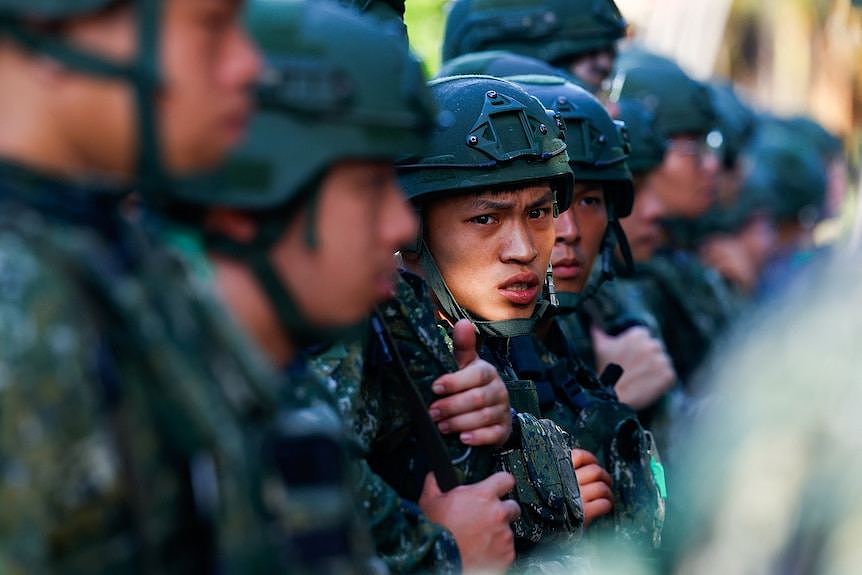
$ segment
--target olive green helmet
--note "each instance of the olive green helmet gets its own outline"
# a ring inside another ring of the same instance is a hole
[[[209,248],[248,264],[272,304],[281,325],[299,344],[309,344],[357,335],[356,326],[323,329],[308,321],[271,263],[269,253],[293,219],[289,215],[306,206],[308,217],[303,219],[308,245],[314,247],[317,198],[322,180],[329,168],[341,161],[359,159],[392,161],[401,156],[420,153],[434,120],[431,99],[421,67],[400,37],[380,33],[379,22],[335,3],[306,0],[255,0],[248,13],[249,27],[266,54],[265,70],[261,73],[258,109],[244,144],[233,155],[223,173],[206,185],[196,185],[185,190],[181,200],[193,206],[223,206],[247,211],[258,219],[258,234],[251,242],[241,242],[223,235],[208,235]]]
[[[629,144],[624,124],[613,120],[601,102],[586,90],[560,77],[528,75],[506,78],[520,85],[532,95],[538,98],[546,108],[559,114],[565,121],[567,152],[576,181],[594,181],[602,183],[609,203],[613,208],[612,216],[625,217],[631,213],[633,198],[632,176],[626,162],[629,151]]]
[[[827,190],[827,175],[826,168],[815,146],[804,140],[794,139],[793,132],[788,131],[783,140],[774,140],[757,144],[751,152],[750,169],[743,182],[742,189],[748,193],[772,198],[773,203],[771,212],[778,221],[798,223],[808,227],[814,226],[824,215]]]
[[[522,88],[510,82],[488,76],[456,76],[432,81],[430,85],[435,103],[440,110],[438,117],[439,124],[430,139],[428,150],[417,160],[400,162],[399,175],[408,196],[416,205],[438,197],[491,188],[540,181],[552,181],[559,209],[565,211],[571,200],[573,178],[568,162],[564,123]]]
[[[252,121],[245,143],[232,155],[225,172],[216,176],[212,186],[196,185],[184,190],[182,199],[187,203],[217,205],[256,210],[284,207],[304,192],[313,192],[325,171],[339,161],[352,158],[391,160],[419,152],[433,123],[433,106],[420,63],[397,38],[381,33],[374,20],[333,3],[290,0],[256,0],[249,8],[248,20],[252,33],[265,53],[265,65],[259,81],[257,113]],[[228,185],[218,185],[222,178]]]
[[[494,50],[467,54],[455,58],[444,63],[436,75],[439,78],[460,75],[486,75],[500,78],[516,75],[546,75],[563,77],[577,83],[577,79],[573,77],[565,71],[553,66],[542,60],[502,50]]]
[[[708,143],[718,151],[726,169],[731,169],[735,166],[740,154],[753,136],[756,128],[756,116],[753,110],[741,100],[731,84],[714,82],[708,85],[709,90],[717,118],[717,131],[709,134]]]
[[[355,9],[363,13],[370,15],[388,29],[392,30],[400,37],[407,39],[407,30],[404,22],[405,6],[405,0],[338,0],[343,5]]]
[[[573,179],[566,152],[565,126],[560,116],[545,109],[541,103],[518,85],[494,77],[473,75],[442,78],[430,83],[435,102],[440,110],[437,128],[430,139],[428,150],[418,159],[401,162],[398,167],[402,184],[408,196],[420,211],[427,202],[449,196],[503,187],[549,182],[555,192],[556,210],[566,210],[571,202]],[[420,232],[417,243],[407,249],[418,254],[428,282],[444,312],[452,319],[470,319],[481,333],[495,337],[529,334],[549,303],[541,302],[536,308],[533,318],[496,322],[479,321],[462,308],[451,293]]]
[[[545,107],[562,116],[566,126],[566,138],[569,161],[576,181],[598,182],[603,190],[606,203],[608,222],[602,248],[603,279],[611,278],[614,245],[619,246],[628,270],[633,266],[630,247],[618,219],[631,214],[634,197],[632,175],[626,163],[629,150],[628,138],[624,125],[613,120],[601,102],[586,90],[559,77],[527,75],[506,78],[518,84],[542,102]],[[570,295],[561,293],[557,297],[564,307],[577,305],[580,295],[573,300]]]
[[[638,175],[648,173],[662,164],[667,148],[666,137],[657,129],[655,115],[647,109],[641,101],[635,99],[625,98],[615,103],[618,119],[624,122],[630,143],[630,150],[627,163],[633,174]]]
[[[73,70],[98,77],[126,82],[131,86],[135,99],[138,139],[135,186],[145,200],[158,200],[173,184],[162,161],[156,113],[156,103],[161,81],[158,62],[162,0],[129,0],[135,9],[137,47],[135,57],[130,61],[118,61],[74,45],[51,31],[55,28],[51,26],[33,27],[33,23],[50,24],[99,12],[116,3],[116,0],[0,0],[0,42],[9,39],[28,49],[55,60]]]
[[[617,62],[615,75],[612,84],[611,99],[632,98],[641,100],[655,115],[658,128],[667,138],[680,134],[707,134],[715,128],[716,119],[711,97],[705,85],[689,76],[674,62],[669,59],[641,48],[633,46],[621,52]]]
[[[556,65],[588,52],[614,48],[616,42],[624,36],[627,25],[613,0],[455,0],[447,17],[442,57],[443,62],[467,53],[489,50],[506,50],[533,57]]]

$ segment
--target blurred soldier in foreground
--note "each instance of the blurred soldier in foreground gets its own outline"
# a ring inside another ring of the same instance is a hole
[[[664,572],[683,573],[848,574],[862,571],[862,555],[858,544],[862,522],[862,487],[858,479],[862,464],[860,440],[859,346],[862,341],[862,269],[857,255],[838,258],[808,286],[782,301],[765,317],[757,317],[741,326],[730,348],[718,357],[708,379],[716,392],[707,409],[692,425],[681,459],[683,511],[673,531],[671,560]],[[763,358],[782,358],[765,363]]]
[[[289,514],[275,502],[286,492],[275,453],[290,441],[290,432],[275,423],[281,415],[271,392],[272,376],[225,345],[205,292],[197,289],[181,264],[125,218],[128,193],[135,189],[144,203],[158,205],[179,188],[178,178],[215,168],[242,135],[251,109],[249,90],[259,69],[258,56],[240,24],[239,2],[193,0],[79,1],[0,2],[0,202],[0,284],[0,503],[0,572],[110,573],[290,572],[301,564],[285,528]]]
[[[415,220],[397,183],[391,161],[398,155],[417,153],[433,118],[420,68],[400,39],[382,33],[373,21],[330,4],[260,1],[250,20],[253,32],[268,56],[259,87],[261,112],[254,120],[248,142],[233,157],[220,183],[183,196],[196,218],[189,223],[204,229],[203,237],[186,234],[185,245],[198,240],[188,256],[209,267],[236,319],[286,378],[279,396],[291,404],[328,403],[337,409],[352,441],[351,485],[339,485],[359,498],[378,555],[393,572],[456,572],[461,568],[476,569],[507,565],[513,554],[510,522],[518,513],[517,503],[499,500],[513,486],[509,474],[499,474],[478,485],[425,494],[428,514],[402,498],[368,467],[369,432],[363,426],[385,416],[358,404],[354,384],[334,376],[322,381],[308,373],[309,347],[361,337],[371,308],[392,293],[393,253],[415,235]],[[320,515],[339,494],[331,494],[329,503],[322,497],[292,503],[291,509],[307,521],[304,552],[333,552],[341,540],[320,528]],[[320,461],[309,448],[302,451],[309,460],[294,460],[294,473],[307,479],[336,463]],[[507,396],[498,377],[504,422],[509,424]],[[309,508],[313,501],[323,509]]]
[[[507,51],[545,61],[594,92],[599,92],[612,72],[617,53],[616,43],[625,36],[626,23],[613,0],[519,0],[515,2],[500,0],[458,0],[453,3],[447,18],[442,57],[444,63],[467,54],[495,50]]]

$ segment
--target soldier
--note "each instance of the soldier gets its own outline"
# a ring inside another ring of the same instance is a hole
[[[577,467],[588,521],[608,510],[609,479],[592,458],[581,458],[577,451],[570,460],[571,440],[557,426],[541,417],[531,382],[519,381],[508,356],[510,338],[530,333],[546,305],[539,300],[553,242],[553,219],[557,209],[569,206],[572,182],[560,120],[545,110],[540,103],[514,84],[484,76],[460,76],[432,81],[432,89],[445,122],[433,135],[429,151],[415,161],[402,162],[398,167],[406,190],[421,216],[421,231],[416,244],[401,252],[409,268],[422,274],[432,290],[442,326],[450,328],[460,319],[471,319],[481,340],[481,355],[493,364],[507,382],[512,403],[517,412],[516,434],[520,436],[521,446],[509,444],[501,455],[503,464],[515,472],[524,515],[514,528],[523,552],[533,548],[536,543],[553,544],[562,555],[571,554],[570,543],[580,524],[580,500],[572,472],[573,462]],[[564,490],[549,488],[562,483]],[[541,445],[549,440],[551,449]]]
[[[774,230],[763,195],[750,185],[745,190],[741,189],[746,173],[750,165],[744,153],[756,131],[756,115],[739,97],[731,85],[722,83],[710,83],[709,88],[717,115],[718,128],[707,136],[707,142],[717,150],[721,161],[717,179],[717,195],[715,205],[703,216],[696,232],[699,256],[702,261],[715,269],[744,297],[752,293],[774,242]]]
[[[767,263],[757,288],[756,297],[762,301],[784,291],[825,254],[828,248],[815,246],[814,229],[826,214],[827,206],[828,176],[827,168],[816,147],[803,137],[791,136],[790,129],[774,127],[766,130],[775,132],[760,135],[751,152],[752,167],[745,184],[752,191],[768,197],[771,201],[777,236],[774,252]]]
[[[593,92],[598,92],[611,74],[617,54],[616,44],[625,34],[627,24],[613,0],[521,0],[517,2],[495,1],[458,0],[454,2],[447,17],[442,57],[445,62],[466,54],[491,50],[503,50],[543,60],[581,82]]]
[[[552,258],[555,293],[559,303],[552,321],[538,330],[539,342],[526,338],[513,339],[513,363],[522,378],[535,380],[542,412],[569,432],[577,446],[595,453],[612,475],[615,505],[611,527],[622,539],[652,548],[659,544],[664,512],[664,486],[653,438],[640,426],[636,413],[627,405],[650,406],[675,382],[670,362],[657,340],[652,347],[639,346],[631,333],[620,336],[620,340],[633,344],[634,352],[623,356],[623,378],[611,368],[599,378],[588,363],[592,359],[583,354],[579,341],[593,324],[607,319],[601,314],[590,316],[591,300],[606,276],[586,287],[598,255],[605,260],[598,266],[609,276],[614,244],[626,242],[617,218],[626,218],[632,209],[633,193],[631,174],[627,167],[628,143],[622,126],[614,122],[599,101],[586,91],[557,77],[526,76],[509,78],[532,93],[566,122],[567,142],[575,183],[572,206],[555,221],[556,235]],[[643,326],[628,326],[627,330],[640,330],[648,341],[653,339]],[[634,378],[624,379],[628,371],[634,372]]]
[[[624,374],[617,386],[623,402],[641,410],[653,404],[674,381],[673,372],[668,363],[668,357],[656,335],[658,327],[634,288],[627,288],[598,290],[595,285],[590,288],[590,297],[574,298],[580,304],[568,306],[573,312],[576,307],[581,321],[571,325],[569,345],[578,350],[574,355],[596,368],[616,363],[624,367]],[[557,75],[552,67],[537,60],[504,52],[484,52],[465,56],[450,62],[451,66],[443,66],[449,70],[470,73],[471,69],[485,70],[499,76],[528,75]],[[644,221],[636,241],[657,240],[659,235],[658,218],[664,214],[655,207],[661,204],[654,198],[654,186],[649,186],[649,190],[644,192],[637,216],[638,222]],[[571,103],[564,117],[577,122],[578,128],[572,134],[581,142],[583,125],[589,125],[595,134],[601,134],[600,128],[589,123],[592,116],[607,119],[607,114],[601,106],[596,107],[595,99],[584,99],[582,91],[567,89],[567,93],[576,92],[584,109]],[[606,264],[611,264],[614,232],[619,232],[619,220],[613,219],[605,248]],[[556,108],[553,88],[548,88],[544,102],[549,108]],[[588,160],[579,159],[576,164],[582,167]],[[596,333],[591,334],[590,326],[596,324]],[[566,284],[566,279],[559,276],[556,280]],[[661,146],[663,158],[664,143],[662,139]],[[649,333],[645,328],[652,328],[653,334]],[[596,358],[597,345],[600,357]],[[610,275],[609,267],[604,274]],[[588,169],[585,174],[594,173]]]
[[[277,367],[293,375],[281,391],[295,402],[316,400],[335,404],[350,434],[357,457],[354,490],[363,507],[378,555],[393,572],[442,572],[507,567],[514,553],[509,522],[519,514],[516,502],[499,500],[513,487],[510,474],[498,473],[475,485],[454,488],[443,494],[431,478],[417,503],[403,500],[368,466],[367,456],[377,419],[387,416],[361,401],[350,359],[344,359],[340,373],[328,372],[325,382],[295,381],[309,359],[307,347],[345,338],[350,344],[333,346],[333,355],[351,347],[373,305],[391,292],[395,250],[415,234],[415,221],[396,180],[392,158],[417,151],[432,119],[420,67],[400,40],[381,33],[371,21],[334,6],[261,0],[250,20],[254,34],[266,51],[267,61],[259,89],[262,112],[255,118],[247,144],[234,155],[224,176],[229,185],[191,188],[179,196],[199,215],[194,224],[204,232],[192,254],[206,251],[209,259],[196,258],[210,268],[237,321]],[[509,432],[508,398],[499,377],[484,378],[490,369],[485,362],[470,361],[443,383],[474,388],[490,397],[488,407],[503,414],[488,424],[464,428],[478,436],[477,443],[503,441]],[[314,460],[296,464],[307,468]]]
[[[757,121],[755,113],[740,97],[731,84],[722,82],[710,82],[708,86],[717,120],[716,128],[707,135],[707,144],[716,150],[720,159],[716,189],[716,205],[725,206],[733,204],[744,176],[745,163],[742,153],[756,133]]]
[[[291,516],[278,504],[286,492],[277,453],[294,445],[289,427],[293,414],[277,409],[270,374],[226,344],[205,296],[186,275],[184,267],[125,218],[130,190],[137,189],[143,202],[157,204],[178,188],[178,177],[214,168],[242,135],[251,107],[249,91],[259,69],[259,59],[241,24],[239,2],[186,1],[5,1],[0,6],[0,125],[0,214],[0,317],[0,409],[3,413],[0,431],[0,571],[7,573],[70,572],[93,573],[292,572],[302,567],[286,528]]]
[[[668,546],[670,562],[657,572],[710,574],[717,573],[857,573],[862,565],[858,541],[862,511],[862,494],[857,472],[859,468],[859,330],[860,267],[857,254],[821,269],[810,284],[771,307],[767,315],[746,323],[708,374],[715,393],[707,408],[694,421],[687,421],[686,441],[679,457],[679,511]],[[749,487],[740,491],[740,480]]]
[[[667,147],[662,164],[649,176],[669,217],[675,219],[664,227],[669,239],[663,243],[663,251],[647,263],[637,267],[636,279],[650,310],[660,322],[661,332],[677,373],[684,383],[690,379],[731,317],[739,301],[715,270],[704,267],[690,251],[694,220],[705,213],[713,202],[717,159],[706,143],[706,136],[714,129],[715,117],[710,97],[705,87],[685,74],[673,61],[632,46],[619,59],[611,99],[630,98],[639,100],[654,114],[656,127],[667,141]]]

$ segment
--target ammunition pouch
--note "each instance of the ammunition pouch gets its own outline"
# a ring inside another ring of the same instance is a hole
[[[513,474],[516,480],[516,486],[512,495],[521,507],[521,515],[513,524],[513,531],[517,539],[524,543],[537,543],[550,534],[561,534],[567,537],[579,537],[583,524],[583,507],[576,477],[572,466],[570,440],[567,434],[550,420],[540,419],[526,413],[518,413],[516,417],[522,439],[520,448],[507,450],[499,454],[500,468]]]

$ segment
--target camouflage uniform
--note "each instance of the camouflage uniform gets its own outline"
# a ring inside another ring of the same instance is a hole
[[[364,355],[360,358],[361,343],[333,347],[315,359],[315,365],[329,375],[329,382],[338,389],[337,394],[346,418],[350,420],[372,467],[408,501],[418,501],[425,475],[432,470],[424,448],[415,431],[415,421],[405,407],[404,385],[415,385],[426,407],[436,399],[430,386],[441,374],[457,370],[448,334],[436,322],[433,307],[423,282],[415,276],[405,273],[397,284],[396,298],[379,307],[378,317],[386,326],[412,380],[394,365],[389,343],[372,336]],[[565,441],[565,435],[550,422],[538,420],[534,415],[523,413],[516,416],[517,436],[501,450],[464,447],[455,435],[444,438],[462,483],[476,483],[502,467],[516,474],[517,487],[514,496],[521,504],[524,517],[513,526],[522,549],[540,542],[569,552],[582,523],[582,507],[567,448],[553,441]],[[559,496],[560,484],[564,479],[568,495],[564,498]]]
[[[741,305],[741,299],[728,285],[717,271],[701,264],[693,254],[680,250],[668,250],[658,254],[650,261],[636,266],[635,278],[623,279],[621,283],[636,282],[651,313],[658,319],[662,337],[665,342],[677,373],[683,382],[688,382],[709,353],[715,342],[720,338]]]
[[[305,572],[304,566],[344,571],[351,568],[340,552],[330,561],[303,564],[303,550],[289,541],[292,535],[303,541],[303,521],[289,492],[290,447],[298,444],[291,428],[297,415],[325,423],[325,414],[282,409],[272,374],[264,363],[238,351],[235,340],[208,294],[179,261],[120,216],[124,190],[99,190],[51,180],[21,168],[3,164],[0,190],[3,206],[0,227],[0,422],[0,499],[2,503],[0,572],[158,573],[262,571]],[[343,516],[350,501],[336,496],[318,517]]]
[[[859,572],[862,564],[858,542],[862,515],[862,494],[858,477],[860,469],[859,396],[860,269],[858,256],[836,260],[812,283],[773,306],[766,315],[748,317],[725,353],[712,364],[708,379],[713,395],[707,409],[694,420],[685,422],[687,442],[680,454],[680,511],[669,539],[669,561],[661,573],[763,573],[834,574]]]
[[[390,485],[391,477],[383,478],[369,463],[381,426],[392,421],[404,422],[404,413],[385,402],[386,397],[377,386],[368,384],[365,379],[365,342],[357,340],[333,345],[312,355],[311,368],[321,377],[331,394],[336,400],[339,412],[357,447],[361,472],[355,491],[368,518],[377,553],[393,572],[412,572],[426,570],[438,573],[456,573],[460,571],[460,556],[453,536],[444,528],[427,520],[416,505],[418,498],[403,497]]]

